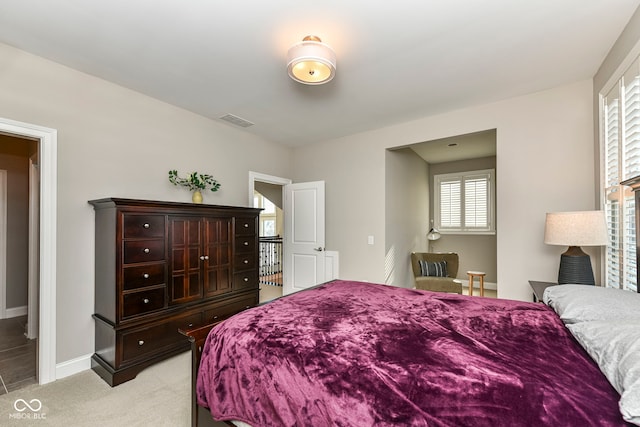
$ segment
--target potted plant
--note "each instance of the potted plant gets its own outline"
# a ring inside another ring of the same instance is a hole
[[[210,175],[193,172],[184,178],[179,177],[177,170],[169,170],[169,181],[175,185],[185,187],[193,192],[192,197],[192,201],[195,203],[202,203],[202,195],[201,190],[205,190],[209,187],[212,192],[216,191],[220,188],[221,184]]]

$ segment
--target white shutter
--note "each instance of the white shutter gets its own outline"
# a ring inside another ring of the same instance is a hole
[[[640,175],[640,76],[625,76],[624,83],[624,111],[623,115],[624,143],[624,164],[623,179],[628,179]]]
[[[640,63],[637,59],[623,77],[623,99],[621,116],[623,132],[621,140],[624,154],[622,178],[627,179],[640,175]],[[623,267],[622,288],[627,289],[637,290],[635,216],[635,202],[633,192],[626,190],[623,194],[624,203],[623,214],[622,235],[623,257],[622,263]]]
[[[439,184],[440,192],[440,229],[453,228],[457,228],[461,226],[461,182],[459,178],[453,178],[455,179],[443,180]]]
[[[442,232],[494,232],[494,210],[493,199],[494,185],[493,178],[494,170],[483,170],[451,174],[434,175],[435,205],[434,209],[435,217],[435,227]]]
[[[610,234],[610,241],[606,251],[606,277],[605,282],[608,287],[620,287],[622,267],[622,261],[621,257],[622,245],[620,239],[620,195],[621,189],[619,185],[620,179],[620,167],[619,144],[620,127],[619,125],[620,105],[619,86],[615,86],[604,99],[604,118],[605,172],[606,176],[605,191],[605,212]]]
[[[605,176],[604,203],[610,238],[606,251],[606,286],[626,289],[637,290],[636,244],[635,223],[635,200],[632,192],[618,183],[622,181],[640,175],[640,61],[636,60],[623,76],[618,83],[604,98],[602,123],[604,131],[604,172]]]
[[[473,176],[465,177],[464,183],[465,217],[464,229],[470,229],[486,230],[490,227],[489,218],[489,177],[484,174],[479,176]]]

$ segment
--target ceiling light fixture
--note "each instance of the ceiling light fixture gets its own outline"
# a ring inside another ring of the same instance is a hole
[[[313,85],[318,85],[326,83],[330,81],[334,78],[336,70],[336,57],[335,52],[318,37],[310,35],[305,37],[302,42],[297,43],[289,49],[287,57],[287,70],[290,77],[296,81],[304,84]]]

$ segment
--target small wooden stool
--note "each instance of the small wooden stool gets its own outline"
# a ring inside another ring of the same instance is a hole
[[[473,294],[473,282],[475,277],[478,277],[479,280],[480,296],[484,296],[484,277],[486,274],[485,272],[475,271],[467,271],[467,272],[469,279],[469,295],[472,296]]]

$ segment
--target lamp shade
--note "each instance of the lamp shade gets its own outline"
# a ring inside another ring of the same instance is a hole
[[[544,243],[552,245],[573,246],[602,246],[608,244],[608,237],[606,220],[604,211],[578,211],[576,212],[559,212],[546,214]]]
[[[319,38],[315,36],[306,36],[303,41],[296,44],[289,49],[287,57],[287,68],[289,76],[296,81],[304,84],[313,85],[325,84],[334,78],[336,70],[336,56],[334,51]]]

